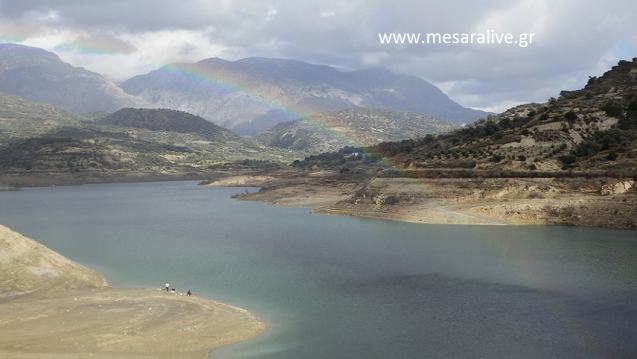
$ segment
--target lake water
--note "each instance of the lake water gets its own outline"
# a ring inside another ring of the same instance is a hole
[[[161,287],[166,280],[182,291],[189,290],[251,310],[269,323],[269,331],[257,338],[214,352],[216,358],[556,358],[637,357],[637,232],[584,228],[529,226],[520,227],[428,225],[310,214],[307,209],[282,208],[261,203],[233,200],[229,196],[245,189],[213,189],[197,186],[195,182],[166,182],[158,183],[111,184],[29,189],[0,193],[0,222],[40,241],[68,257],[100,270],[114,286]]]

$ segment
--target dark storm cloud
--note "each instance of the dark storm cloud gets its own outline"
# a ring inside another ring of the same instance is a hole
[[[70,37],[79,32],[81,36],[67,39],[72,44],[83,38],[89,49],[95,38],[122,50],[105,53],[98,59],[91,53],[70,53],[62,57],[76,62],[86,60],[96,68],[114,77],[132,75],[134,71],[147,70],[166,61],[196,61],[198,57],[221,56],[233,59],[248,56],[286,57],[349,68],[380,66],[420,76],[440,85],[455,99],[468,106],[500,110],[513,103],[544,100],[561,89],[581,86],[589,75],[596,75],[623,56],[635,56],[637,3],[633,0],[604,1],[544,0],[427,1],[405,0],[391,2],[376,0],[325,1],[229,0],[205,1],[131,0],[91,1],[0,0],[0,19],[6,24],[0,30],[13,34],[24,32],[24,43],[41,44]],[[487,29],[513,33],[532,32],[538,34],[530,47],[484,45],[426,46],[383,46],[378,43],[378,32],[460,32],[483,31]],[[43,33],[39,41],[34,33]]]

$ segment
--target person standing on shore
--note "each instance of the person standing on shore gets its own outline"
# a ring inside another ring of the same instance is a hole
[[[170,283],[168,282],[165,283],[165,288],[168,293],[170,289]]]

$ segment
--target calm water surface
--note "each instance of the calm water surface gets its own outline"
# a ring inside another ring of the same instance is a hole
[[[0,193],[0,221],[77,261],[100,270],[114,286],[160,287],[167,280],[183,291],[191,288],[194,292],[249,309],[268,322],[271,330],[258,338],[214,352],[216,358],[554,358],[637,357],[637,233],[630,231],[535,226],[515,227],[423,225],[355,218],[313,215],[306,209],[292,209],[230,199],[230,195],[244,189],[211,189],[197,186],[195,182],[167,182],[159,183],[112,184],[30,189]]]

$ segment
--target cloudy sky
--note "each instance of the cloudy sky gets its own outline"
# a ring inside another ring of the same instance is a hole
[[[545,100],[562,90],[581,87],[590,75],[598,75],[620,59],[637,57],[637,0],[488,0],[482,1],[382,0],[190,0],[0,0],[0,41],[21,43],[53,50],[67,62],[99,72],[116,81],[149,71],[169,62],[198,60],[210,57],[220,57],[231,60],[251,56],[282,57],[332,65],[345,69],[379,66],[425,78],[441,88],[462,105],[498,112],[518,103]],[[394,46],[380,45],[378,32],[481,32],[489,29],[516,34],[524,32],[536,33],[534,43],[528,47],[493,45],[444,45]]]

